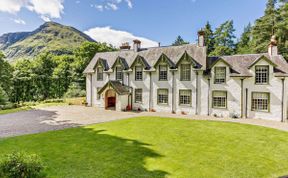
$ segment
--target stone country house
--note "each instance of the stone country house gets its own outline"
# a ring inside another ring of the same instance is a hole
[[[269,45],[267,44],[268,52],[261,54],[254,54],[208,57],[206,53],[207,49],[204,42],[204,31],[198,32],[198,44],[191,44],[180,46],[157,47],[151,48],[141,48],[141,41],[135,39],[132,50],[127,42],[121,46],[121,51],[97,53],[85,70],[86,78],[87,102],[89,106],[120,111],[134,110],[141,111],[166,112],[179,113],[191,115],[210,115],[221,117],[258,118],[283,122],[287,121],[288,103],[288,84],[287,80],[288,74],[288,64],[282,56],[278,54],[277,42],[273,36]]]

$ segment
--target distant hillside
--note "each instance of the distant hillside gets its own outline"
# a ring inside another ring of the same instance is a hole
[[[82,32],[72,27],[65,26],[54,22],[47,22],[40,26],[39,28],[32,32],[28,32],[10,33],[0,36],[0,50],[3,51],[9,61],[14,61],[21,58],[32,58],[43,52],[48,52],[56,54],[71,54],[73,50],[75,50],[82,43],[86,41],[94,41],[94,40]]]

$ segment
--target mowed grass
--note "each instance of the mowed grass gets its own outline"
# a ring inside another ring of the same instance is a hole
[[[8,153],[15,151],[25,151],[29,153],[36,153],[41,157],[46,166],[46,172],[49,177],[66,177],[72,178],[77,177],[114,178],[158,178],[167,177],[180,178],[207,177],[211,178],[228,177],[241,177],[246,178],[269,177],[276,177],[288,174],[288,133],[268,128],[240,124],[208,121],[198,121],[179,119],[147,117],[116,121],[84,127],[69,129],[38,134],[5,139],[0,140],[0,157]]]

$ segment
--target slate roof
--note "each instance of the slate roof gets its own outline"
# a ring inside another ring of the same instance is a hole
[[[222,60],[228,64],[231,68],[232,72],[231,76],[253,76],[249,69],[255,62],[263,57],[267,57],[266,58],[271,64],[275,66],[274,69],[274,73],[278,76],[284,76],[288,75],[288,64],[284,58],[283,56],[279,55],[275,56],[271,56],[267,53],[264,53],[260,54],[255,54],[235,55],[228,56],[212,57],[208,57],[207,60],[207,68],[208,70],[212,68],[214,64],[218,62],[220,60]]]
[[[200,64],[202,69],[206,70],[206,47],[199,47],[198,45],[194,44],[189,44],[187,45],[178,46],[160,47],[151,48],[145,49],[141,49],[138,53],[133,50],[126,50],[111,52],[97,53],[84,71],[84,73],[90,73],[94,72],[94,69],[96,64],[99,59],[102,59],[106,61],[109,68],[111,68],[117,59],[119,57],[125,59],[126,63],[130,68],[131,66],[138,55],[144,58],[147,63],[150,67],[146,66],[148,69],[152,68],[163,54],[166,55],[173,64],[174,67],[181,58],[185,52],[196,61]]]
[[[131,93],[130,89],[131,88],[127,86],[120,83],[122,82],[119,81],[108,81],[102,88],[98,93],[99,94],[103,93],[104,90],[108,87],[110,87],[115,90],[117,94],[122,95],[129,94]]]
[[[190,44],[186,45],[178,46],[160,47],[141,49],[138,53],[133,50],[124,50],[112,52],[97,53],[86,68],[84,73],[93,73],[98,60],[102,60],[105,66],[105,72],[111,69],[117,59],[121,59],[122,63],[126,66],[124,66],[127,71],[132,65],[136,59],[140,57],[145,66],[145,70],[151,70],[160,58],[162,56],[168,59],[166,60],[171,68],[176,68],[179,61],[184,54],[188,54],[197,64],[197,69],[201,69],[204,70],[205,74],[209,74],[212,66],[220,60],[223,60],[226,64],[230,66],[231,70],[231,76],[244,76],[246,77],[253,76],[253,75],[248,68],[260,59],[260,58],[265,57],[267,61],[274,65],[274,72],[276,76],[288,76],[288,64],[284,57],[280,55],[275,56],[271,56],[267,53],[257,54],[231,55],[232,56],[206,57],[206,47],[200,47],[195,44]]]

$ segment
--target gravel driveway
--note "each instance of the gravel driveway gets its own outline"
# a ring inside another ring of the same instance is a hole
[[[167,113],[158,113],[144,112],[140,113],[126,112],[121,112],[101,110],[96,108],[79,106],[53,106],[30,111],[26,111],[10,114],[0,115],[0,137],[8,137],[20,135],[30,134],[73,127],[92,124],[111,121],[116,120],[140,116],[151,116],[172,117],[176,117],[189,119],[204,120],[209,120],[231,122],[235,122],[239,123],[256,125],[273,128],[285,131],[288,131],[288,124],[286,123],[254,119],[217,119],[212,117],[204,116],[190,116],[178,115]]]

